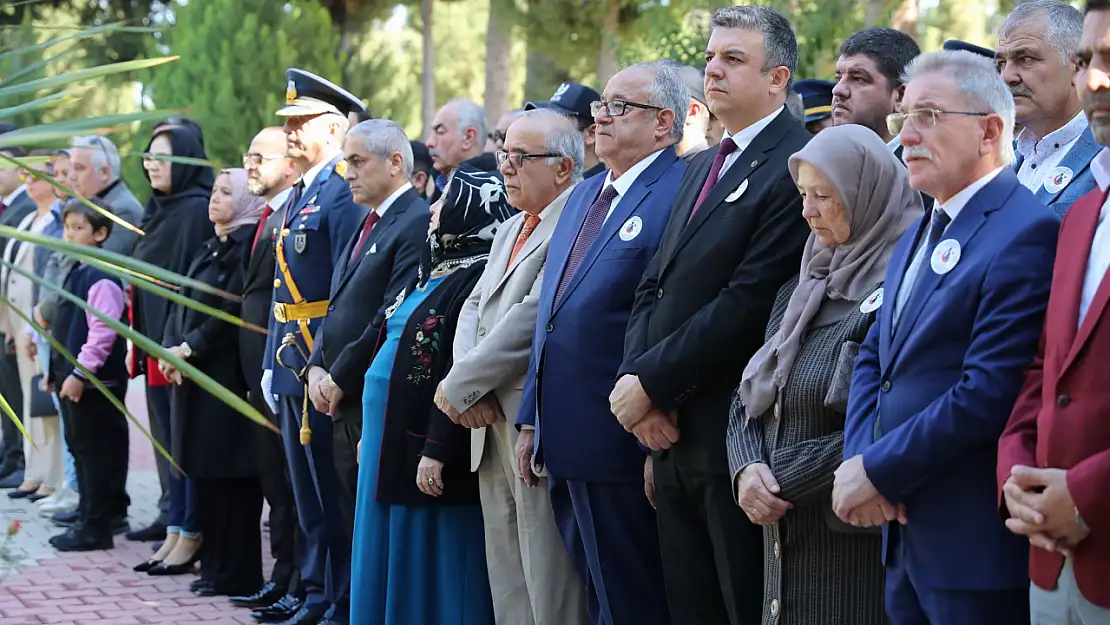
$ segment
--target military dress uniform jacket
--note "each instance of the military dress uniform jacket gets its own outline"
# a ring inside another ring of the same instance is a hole
[[[285,207],[281,227],[275,236],[276,267],[274,281],[274,306],[269,319],[269,332],[263,366],[273,370],[271,392],[279,395],[299,397],[304,395],[304,382],[298,378],[313,350],[313,339],[326,311],[333,269],[342,264],[345,245],[362,225],[368,209],[355,203],[347,183],[336,169],[341,158],[337,156],[331,160],[299,195],[294,193]],[[290,334],[295,345],[282,346]]]

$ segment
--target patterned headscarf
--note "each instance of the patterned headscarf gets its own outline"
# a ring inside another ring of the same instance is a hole
[[[442,196],[437,228],[429,233],[428,243],[421,261],[419,284],[424,285],[433,272],[447,263],[456,263],[463,259],[479,259],[487,256],[499,225],[513,216],[515,210],[509,205],[503,181],[496,173],[480,171],[464,167],[455,171],[447,190]]]

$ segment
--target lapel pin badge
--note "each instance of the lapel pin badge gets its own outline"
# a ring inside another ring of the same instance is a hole
[[[1046,191],[1051,194],[1056,194],[1063,190],[1075,175],[1069,167],[1057,167],[1047,173],[1044,179],[1043,185]]]
[[[861,313],[866,314],[873,312],[881,307],[883,301],[884,287],[879,287],[861,303],[859,309]]]
[[[748,187],[748,181],[746,178],[738,187],[725,198],[725,202],[733,202],[739,199],[744,193]]]
[[[959,242],[954,239],[947,239],[940,242],[935,249],[930,260],[931,267],[936,274],[940,275],[945,275],[954,269],[960,260],[962,250]]]
[[[638,216],[633,216],[626,221],[619,232],[619,236],[622,241],[630,241],[636,238],[642,230],[643,224],[642,218]]]

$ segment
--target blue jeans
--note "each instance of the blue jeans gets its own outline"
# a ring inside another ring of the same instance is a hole
[[[182,538],[197,539],[201,537],[197,506],[197,497],[194,482],[171,468],[169,474],[170,503],[167,527],[167,534],[179,534]],[[147,387],[149,404],[153,411],[149,418],[163,420],[164,431],[170,432],[171,398],[172,389],[168,386]],[[164,447],[168,450],[172,449],[172,440],[163,441]]]
[[[77,492],[78,488],[76,468],[74,459],[65,438],[63,420],[59,419],[60,436],[63,442],[65,469],[63,486]],[[44,376],[48,375],[51,351],[51,346],[48,340],[42,337],[36,336],[35,342],[37,349],[37,361]],[[61,413],[59,397],[55,392],[51,394],[55,406],[59,414]]]

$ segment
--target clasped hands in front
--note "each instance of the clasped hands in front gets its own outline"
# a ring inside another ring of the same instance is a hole
[[[475,402],[468,408],[460,413],[447,398],[441,382],[437,387],[434,398],[434,402],[437,408],[451,419],[453,423],[472,429],[480,429],[506,419],[499,402],[493,393],[488,393]]]
[[[668,449],[679,440],[680,433],[677,421],[677,412],[665,413],[654,406],[636,375],[624,375],[619,379],[610,395],[610,403],[611,411],[626,431],[633,434],[643,446],[653,450]]]
[[[1067,472],[1062,469],[1032,467],[1017,465],[1012,468],[1010,476],[1003,486],[1003,497],[1010,516],[1004,523],[1015,534],[1026,536],[1033,546],[1070,557],[1074,555],[1074,548],[1089,535],[1089,528],[1080,521],[1078,510],[1067,485]]]
[[[328,372],[320,366],[310,366],[307,373],[309,395],[314,407],[318,412],[333,416],[344,396],[344,391],[330,381]]]
[[[183,384],[183,376],[180,370],[170,362],[160,358],[158,365],[160,371],[164,378],[177,385]],[[180,346],[170,347],[167,351],[174,356],[180,359],[184,359],[184,347]]]
[[[901,503],[895,504],[889,501],[879,493],[867,475],[864,465],[862,455],[856,455],[841,464],[834,474],[832,501],[833,509],[840,520],[856,527],[875,527],[890,522],[907,523],[907,514],[905,505]]]

